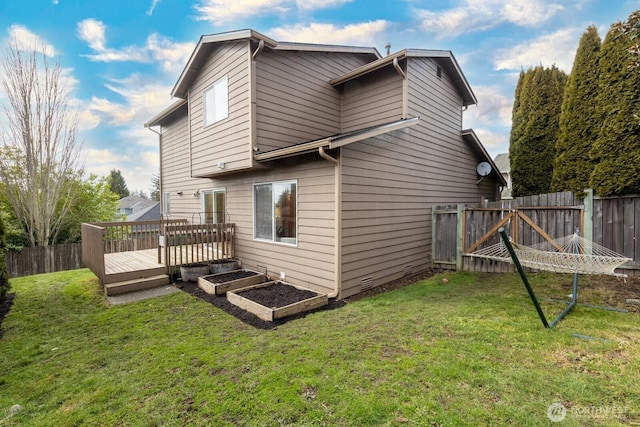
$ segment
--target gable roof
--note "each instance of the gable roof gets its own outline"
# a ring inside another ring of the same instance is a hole
[[[164,110],[146,122],[143,127],[147,128],[153,126],[161,125],[164,121],[175,115],[180,111],[182,107],[186,107],[189,102],[185,99],[181,99],[172,104]]]
[[[278,42],[256,31],[249,29],[240,30],[207,35],[203,35],[198,42],[179,78],[171,92],[171,97],[185,98],[189,86],[194,77],[199,73],[213,46],[217,43],[227,42],[241,40],[248,40],[257,42],[259,46],[267,47],[274,50],[334,52],[371,54],[373,58],[379,58],[380,55],[376,49],[371,47],[362,47],[318,44],[302,43]]]
[[[330,84],[337,86],[381,68],[393,65],[397,67],[397,61],[411,57],[432,59],[447,72],[456,86],[462,96],[464,106],[477,104],[477,99],[456,60],[452,52],[447,50],[405,49],[364,65],[331,80]]]
[[[507,186],[507,183],[502,174],[498,168],[493,160],[485,149],[478,137],[472,129],[461,130],[461,135],[464,141],[468,143],[475,152],[479,154],[481,158],[482,158],[491,165],[491,172],[499,181],[501,186]]]

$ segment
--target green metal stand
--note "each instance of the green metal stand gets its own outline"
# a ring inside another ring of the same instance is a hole
[[[574,272],[572,299],[568,306],[549,324],[535,294],[530,284],[522,266],[515,252],[507,234],[504,228],[499,228],[499,232],[506,247],[523,282],[542,322],[545,328],[552,328],[561,320],[576,306],[577,302],[578,288],[577,290],[578,278],[578,274]]]

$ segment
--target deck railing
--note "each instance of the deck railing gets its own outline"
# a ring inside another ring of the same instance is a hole
[[[160,241],[164,251],[164,259],[168,274],[174,273],[179,266],[187,264],[204,263],[225,259],[235,258],[234,248],[235,230],[235,223],[209,223],[207,224],[164,224]]]
[[[105,254],[158,248],[158,264],[164,263],[168,274],[175,272],[180,265],[234,258],[235,223],[189,224],[187,219],[163,219],[155,221],[88,223],[82,224],[82,263],[94,272],[101,282],[105,283]]]
[[[82,247],[82,257],[83,265],[89,268],[99,279],[100,283],[104,283],[105,275],[104,244],[105,228],[97,224],[81,223]]]

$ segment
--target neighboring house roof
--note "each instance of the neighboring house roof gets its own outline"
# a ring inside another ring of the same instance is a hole
[[[502,154],[498,154],[495,158],[494,161],[497,167],[500,172],[510,172],[510,161],[509,154],[507,153],[500,153]]]
[[[327,148],[332,149],[373,137],[396,130],[402,129],[417,124],[420,118],[416,117],[408,119],[396,121],[384,124],[342,134],[339,134],[316,140],[305,142],[287,147],[268,151],[257,154],[253,157],[258,161],[268,161],[316,151],[322,148]]]
[[[492,169],[491,173],[499,180],[501,186],[506,186],[507,183],[497,166],[491,158],[487,152],[479,139],[475,133],[472,129],[461,130],[462,139],[466,142],[477,152],[490,164]]]
[[[463,106],[477,104],[477,99],[451,51],[441,50],[405,49],[364,65],[331,80],[330,82],[334,87],[384,67],[393,65],[397,69],[400,74],[404,73],[398,65],[398,61],[409,57],[428,58],[432,59],[450,75],[453,81],[463,98]]]
[[[259,51],[265,47],[276,50],[318,51],[327,52],[361,53],[372,55],[372,59],[381,57],[376,49],[371,47],[362,47],[329,45],[302,43],[278,42],[256,31],[249,29],[241,30],[202,36],[197,44],[171,93],[172,97],[186,99],[187,90],[193,78],[195,78],[206,61],[211,48],[216,43],[243,40],[251,40],[257,42]]]
[[[131,195],[122,198],[118,201],[118,205],[117,210],[139,210],[147,207],[156,202],[136,195]]]
[[[126,221],[145,221],[156,220],[160,219],[161,215],[160,208],[160,203],[155,200],[152,205],[126,216]]]

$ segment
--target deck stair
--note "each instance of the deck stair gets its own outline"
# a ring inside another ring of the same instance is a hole
[[[120,295],[125,293],[137,291],[154,288],[167,285],[171,283],[169,276],[165,274],[156,275],[128,280],[105,284],[104,286],[105,292],[107,296]]]

